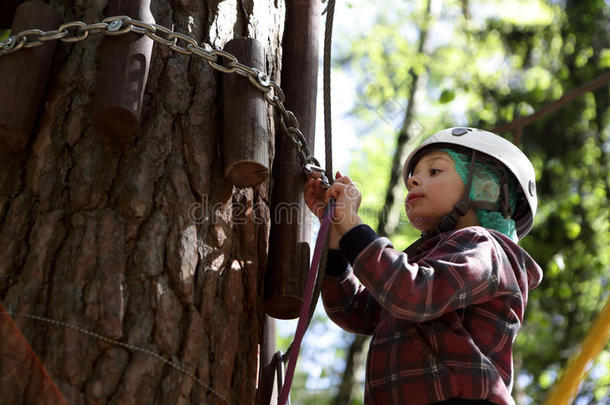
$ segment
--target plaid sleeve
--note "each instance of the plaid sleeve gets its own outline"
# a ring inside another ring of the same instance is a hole
[[[340,275],[326,275],[322,285],[322,299],[327,315],[338,325],[349,332],[367,335],[371,335],[379,322],[381,307],[363,286],[359,282],[353,274],[352,270],[345,260],[345,270]]]
[[[353,263],[354,274],[382,307],[389,311],[395,317],[417,322],[421,322],[437,318],[445,313],[470,305],[486,301],[501,294],[521,294],[510,263],[497,243],[485,229],[480,227],[469,227],[451,233],[443,239],[422,258],[410,264],[407,254],[394,250],[388,239],[381,237],[376,239],[359,253]]]

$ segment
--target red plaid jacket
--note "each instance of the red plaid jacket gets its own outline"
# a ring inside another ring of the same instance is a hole
[[[324,306],[329,317],[347,331],[372,336],[366,365],[365,404],[426,404],[454,398],[485,399],[498,404],[515,404],[510,394],[513,381],[512,345],[523,319],[529,289],[535,288],[542,279],[542,270],[527,253],[503,234],[477,226],[452,231],[436,236],[425,242],[414,257],[394,250],[389,240],[379,236],[367,225],[360,225],[345,234],[340,243],[341,251],[330,251],[322,291]]]

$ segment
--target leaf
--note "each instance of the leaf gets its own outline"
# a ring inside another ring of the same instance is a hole
[[[452,101],[455,97],[455,92],[451,90],[446,89],[444,90],[443,90],[440,96],[440,103],[445,104],[446,104]]]

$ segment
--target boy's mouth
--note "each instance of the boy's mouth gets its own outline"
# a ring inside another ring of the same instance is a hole
[[[407,203],[413,203],[414,201],[419,199],[423,197],[423,194],[415,193],[409,193],[407,199]]]

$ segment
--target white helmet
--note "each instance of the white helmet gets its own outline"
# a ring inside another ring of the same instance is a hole
[[[537,200],[534,168],[528,158],[519,148],[509,141],[490,132],[474,128],[456,127],[443,130],[429,137],[417,148],[410,153],[403,167],[403,178],[406,183],[416,161],[414,159],[423,148],[429,149],[432,145],[439,147],[443,144],[450,148],[455,145],[481,152],[501,162],[514,176],[517,180],[523,193],[525,200],[518,198],[517,205],[513,218],[515,222],[518,238],[522,239],[531,229],[537,206]]]

